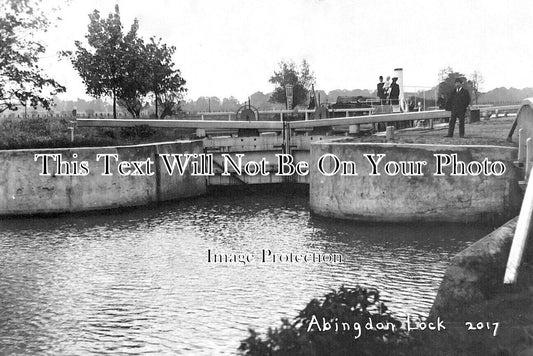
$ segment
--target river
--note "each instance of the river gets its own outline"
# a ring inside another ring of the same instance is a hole
[[[281,317],[294,317],[309,301],[343,285],[352,286],[358,284],[378,288],[385,303],[395,314],[427,314],[447,265],[452,256],[493,229],[488,226],[443,225],[399,225],[363,224],[315,217],[310,213],[307,194],[259,193],[252,194],[220,194],[155,206],[95,213],[0,220],[0,354],[43,354],[56,355],[101,354],[235,354],[241,340],[248,336],[248,327],[263,332],[270,326],[279,326]],[[261,250],[283,253],[341,254],[341,263],[309,262],[261,262]],[[207,250],[229,253],[255,254],[251,264],[207,262]]]

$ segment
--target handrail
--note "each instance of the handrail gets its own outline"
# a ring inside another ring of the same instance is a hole
[[[512,284],[516,282],[518,274],[518,269],[521,263],[525,249],[529,233],[530,234],[533,217],[533,174],[529,174],[528,182],[525,194],[523,200],[512,243],[504,277],[504,284]]]
[[[476,108],[480,110],[481,111],[485,111],[504,110],[519,110],[522,105],[518,104],[514,105],[496,106],[482,106],[484,107],[477,106]]]
[[[288,110],[258,110],[259,114],[281,114],[279,113],[286,114],[309,113],[313,113],[316,111],[313,109],[300,109]],[[370,107],[371,108],[353,108],[331,109],[332,108],[326,109],[330,112],[366,112],[376,110]],[[209,116],[220,116],[235,115],[237,112],[198,112],[193,114],[190,114],[190,116],[202,116],[200,115]]]

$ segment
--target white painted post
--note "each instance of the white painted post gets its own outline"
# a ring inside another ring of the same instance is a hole
[[[518,131],[518,156],[517,161],[520,163],[524,163],[525,157],[526,142],[525,141],[526,137],[525,136],[524,131],[521,127]]]
[[[349,125],[349,134],[356,134],[360,132],[360,125],[358,124],[354,124],[356,125]]]
[[[199,128],[197,128],[196,131],[196,136],[199,137],[205,137],[206,135],[205,129]]]
[[[526,143],[526,156],[525,171],[525,175],[526,181],[530,175],[532,160],[533,162],[533,142],[532,138],[527,138]]]
[[[204,116],[202,113],[201,118],[202,121],[205,120]]]
[[[518,271],[524,252],[526,246],[527,238],[531,229],[533,213],[533,175],[529,175],[528,183],[523,200],[512,243],[504,277],[504,284],[510,284],[515,283],[517,279]],[[528,142],[532,139],[528,138]]]
[[[349,111],[346,111],[345,113],[345,117],[349,117]]]
[[[394,139],[395,129],[394,131],[394,126],[387,126],[386,129],[386,138],[388,141]]]
[[[228,114],[228,121],[232,121],[231,120],[232,115],[230,114]]]
[[[305,115],[305,120],[307,121],[309,118],[308,112],[306,110]]]
[[[69,127],[71,136],[71,142],[74,142],[74,127]]]
[[[283,121],[283,112],[280,112],[280,121]]]

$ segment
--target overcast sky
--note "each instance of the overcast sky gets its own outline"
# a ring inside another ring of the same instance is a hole
[[[270,92],[274,87],[267,81],[281,59],[307,60],[316,76],[316,88],[327,91],[335,89],[374,89],[378,76],[391,74],[396,67],[404,68],[404,82],[406,86],[432,87],[437,84],[438,71],[447,66],[468,75],[475,70],[480,71],[485,79],[482,90],[486,91],[500,86],[521,88],[533,86],[533,27],[532,23],[533,1],[486,1],[453,0],[439,1],[281,0],[176,0],[122,1],[100,0],[92,1],[72,0],[63,6],[60,16],[64,19],[44,36],[48,51],[41,63],[49,74],[68,88],[63,99],[87,98],[83,84],[69,62],[57,60],[56,51],[74,49],[73,41],[84,40],[89,20],[87,15],[95,9],[106,15],[113,10],[115,3],[119,3],[123,25],[126,32],[135,17],[139,19],[141,37],[160,36],[167,44],[177,46],[175,62],[187,81],[188,99],[195,99],[200,96],[236,97],[241,101],[257,91]]]

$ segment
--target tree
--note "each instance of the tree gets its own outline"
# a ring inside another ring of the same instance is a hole
[[[443,95],[447,102],[450,93],[454,90],[455,84],[455,79],[462,79],[464,83],[464,87],[471,92],[473,91],[472,81],[466,80],[465,75],[459,72],[455,72],[450,66],[439,71],[439,80],[440,82],[438,86],[438,96]]]
[[[117,4],[114,13],[109,14],[108,18],[104,19],[100,17],[100,13],[96,10],[89,15],[90,21],[86,37],[89,48],[85,48],[80,41],[75,41],[76,53],[64,52],[71,60],[72,64],[78,71],[86,86],[87,93],[96,97],[109,96],[113,97],[113,114],[116,119],[116,106],[117,102],[124,107],[135,117],[139,117],[142,109],[148,105],[147,95],[151,92],[155,97],[156,115],[158,115],[158,107],[162,104],[164,113],[163,117],[172,113],[179,108],[179,101],[186,90],[184,86],[185,82],[179,70],[175,69],[172,57],[175,51],[175,47],[170,47],[158,40],[151,38],[149,43],[145,44],[144,40],[138,36],[138,21],[135,19],[128,33],[123,35],[119,9]]]
[[[45,52],[45,48],[41,43],[34,39],[35,33],[47,31],[50,25],[50,21],[43,11],[39,9],[40,0],[8,0],[0,3],[0,113],[6,110],[17,110],[17,106],[25,106],[28,102],[35,110],[39,105],[48,110],[53,103],[52,96],[65,91],[65,87],[44,74],[38,64],[39,56]]]
[[[110,13],[107,19],[101,18],[99,11],[95,10],[89,16],[90,21],[86,38],[90,48],[85,48],[80,41],[75,41],[76,50],[75,54],[69,51],[64,52],[65,56],[69,57],[74,67],[78,72],[86,87],[86,93],[97,98],[104,96],[111,96],[113,101],[113,117],[116,118],[116,110],[117,96],[123,84],[125,74],[122,67],[122,57],[120,51],[122,47],[123,39],[122,27],[118,5],[116,5],[114,14]]]
[[[174,69],[175,65],[172,58],[176,50],[175,46],[168,46],[162,42],[161,38],[156,41],[152,36],[146,47],[145,56],[147,59],[149,67],[148,71],[149,83],[149,88],[153,93],[155,97],[155,111],[156,117],[159,117],[158,109],[160,105],[163,106],[163,111],[161,114],[161,119],[168,115],[172,115],[177,110],[179,110],[179,101],[183,99],[183,95],[186,91],[185,85],[186,81],[181,77],[181,73],[178,69]]]
[[[305,105],[311,85],[314,84],[315,80],[314,74],[311,72],[310,67],[307,61],[303,60],[299,68],[297,67],[293,60],[289,61],[281,61],[279,64],[279,69],[275,71],[269,82],[276,85],[276,87],[269,100],[269,102],[286,104],[287,100],[285,88],[287,84],[293,85],[293,106],[301,105]]]
[[[138,26],[138,21],[135,19],[128,34],[124,37],[118,50],[119,58],[124,77],[120,80],[120,87],[117,92],[118,103],[128,111],[132,116],[136,118],[140,117],[140,111],[149,104],[145,99],[151,88],[150,76],[151,70],[151,65],[146,56],[146,47],[143,40],[137,36]]]
[[[163,109],[159,118],[163,119],[167,116],[176,115],[181,109],[180,103],[183,99],[183,95],[181,92],[171,91],[166,91],[161,94],[159,98],[161,107]]]
[[[482,72],[480,72],[476,70],[471,74],[470,79],[470,80],[472,84],[472,89],[474,96],[475,100],[475,104],[479,103],[478,102],[478,99],[480,92],[481,87],[484,82],[484,79],[481,73]]]
[[[114,13],[110,13],[107,18],[102,18],[98,10],[94,10],[89,16],[90,21],[86,37],[89,47],[85,48],[80,41],[75,41],[76,49],[75,53],[68,51],[62,52],[65,56],[69,57],[74,67],[78,72],[86,86],[86,92],[94,97],[109,96],[113,98],[113,117],[117,118],[117,101],[126,108],[133,116],[138,117],[143,106],[142,97],[147,94],[149,86],[145,78],[145,72],[148,67],[147,63],[144,59],[144,45],[143,40],[137,37],[138,23],[135,19],[127,35],[123,35],[119,8],[116,4]]]
[[[223,98],[222,103],[222,110],[225,111],[237,111],[241,105],[240,103],[235,97],[231,96],[228,98]]]

